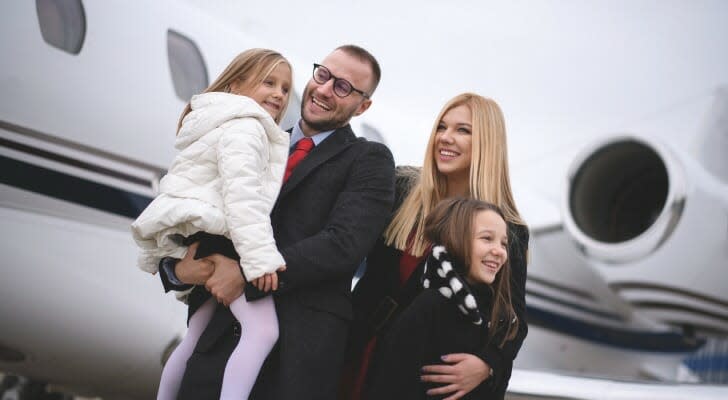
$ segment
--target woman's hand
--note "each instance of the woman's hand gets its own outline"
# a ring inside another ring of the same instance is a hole
[[[214,272],[214,265],[209,261],[205,259],[195,260],[194,257],[199,243],[196,242],[189,246],[185,257],[176,264],[174,270],[175,275],[180,282],[187,284],[200,285],[204,285]]]
[[[489,377],[491,369],[483,360],[478,357],[471,354],[459,353],[442,356],[442,359],[445,365],[429,365],[422,368],[423,374],[421,377],[422,381],[443,384],[443,386],[428,390],[426,394],[430,396],[439,395],[451,395],[444,400],[454,400],[459,399],[470,392]]]

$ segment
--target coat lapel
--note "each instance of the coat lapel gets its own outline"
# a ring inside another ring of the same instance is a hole
[[[305,177],[319,166],[357,141],[357,139],[349,125],[336,130],[322,142],[314,148],[308,156],[301,161],[293,171],[289,179],[282,187],[279,197],[283,197],[299,184]]]

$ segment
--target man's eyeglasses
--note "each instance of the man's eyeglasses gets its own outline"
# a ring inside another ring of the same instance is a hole
[[[325,66],[314,63],[313,73],[313,77],[316,82],[320,84],[324,84],[332,79],[334,80],[333,87],[333,93],[342,98],[346,97],[352,93],[352,91],[358,93],[365,98],[369,98],[370,95],[361,90],[354,88],[350,82],[344,79],[334,76]]]

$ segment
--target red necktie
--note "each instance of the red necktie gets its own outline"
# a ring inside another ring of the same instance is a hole
[[[289,178],[296,166],[307,156],[311,149],[315,146],[313,140],[310,138],[303,138],[297,142],[294,150],[289,156],[287,163],[286,169],[284,175],[283,182],[285,183]]]

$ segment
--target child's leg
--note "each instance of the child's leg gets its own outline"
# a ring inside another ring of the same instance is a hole
[[[230,308],[233,314],[241,325],[241,339],[228,360],[225,370],[220,399],[225,400],[232,399],[239,400],[248,398],[263,363],[278,339],[278,322],[273,297],[268,296],[249,303],[244,295],[231,303]]]
[[[157,400],[173,400],[177,398],[178,391],[186,368],[186,364],[194,349],[202,333],[212,317],[217,304],[214,298],[210,298],[190,317],[187,334],[172,353],[164,366],[157,396]]]

